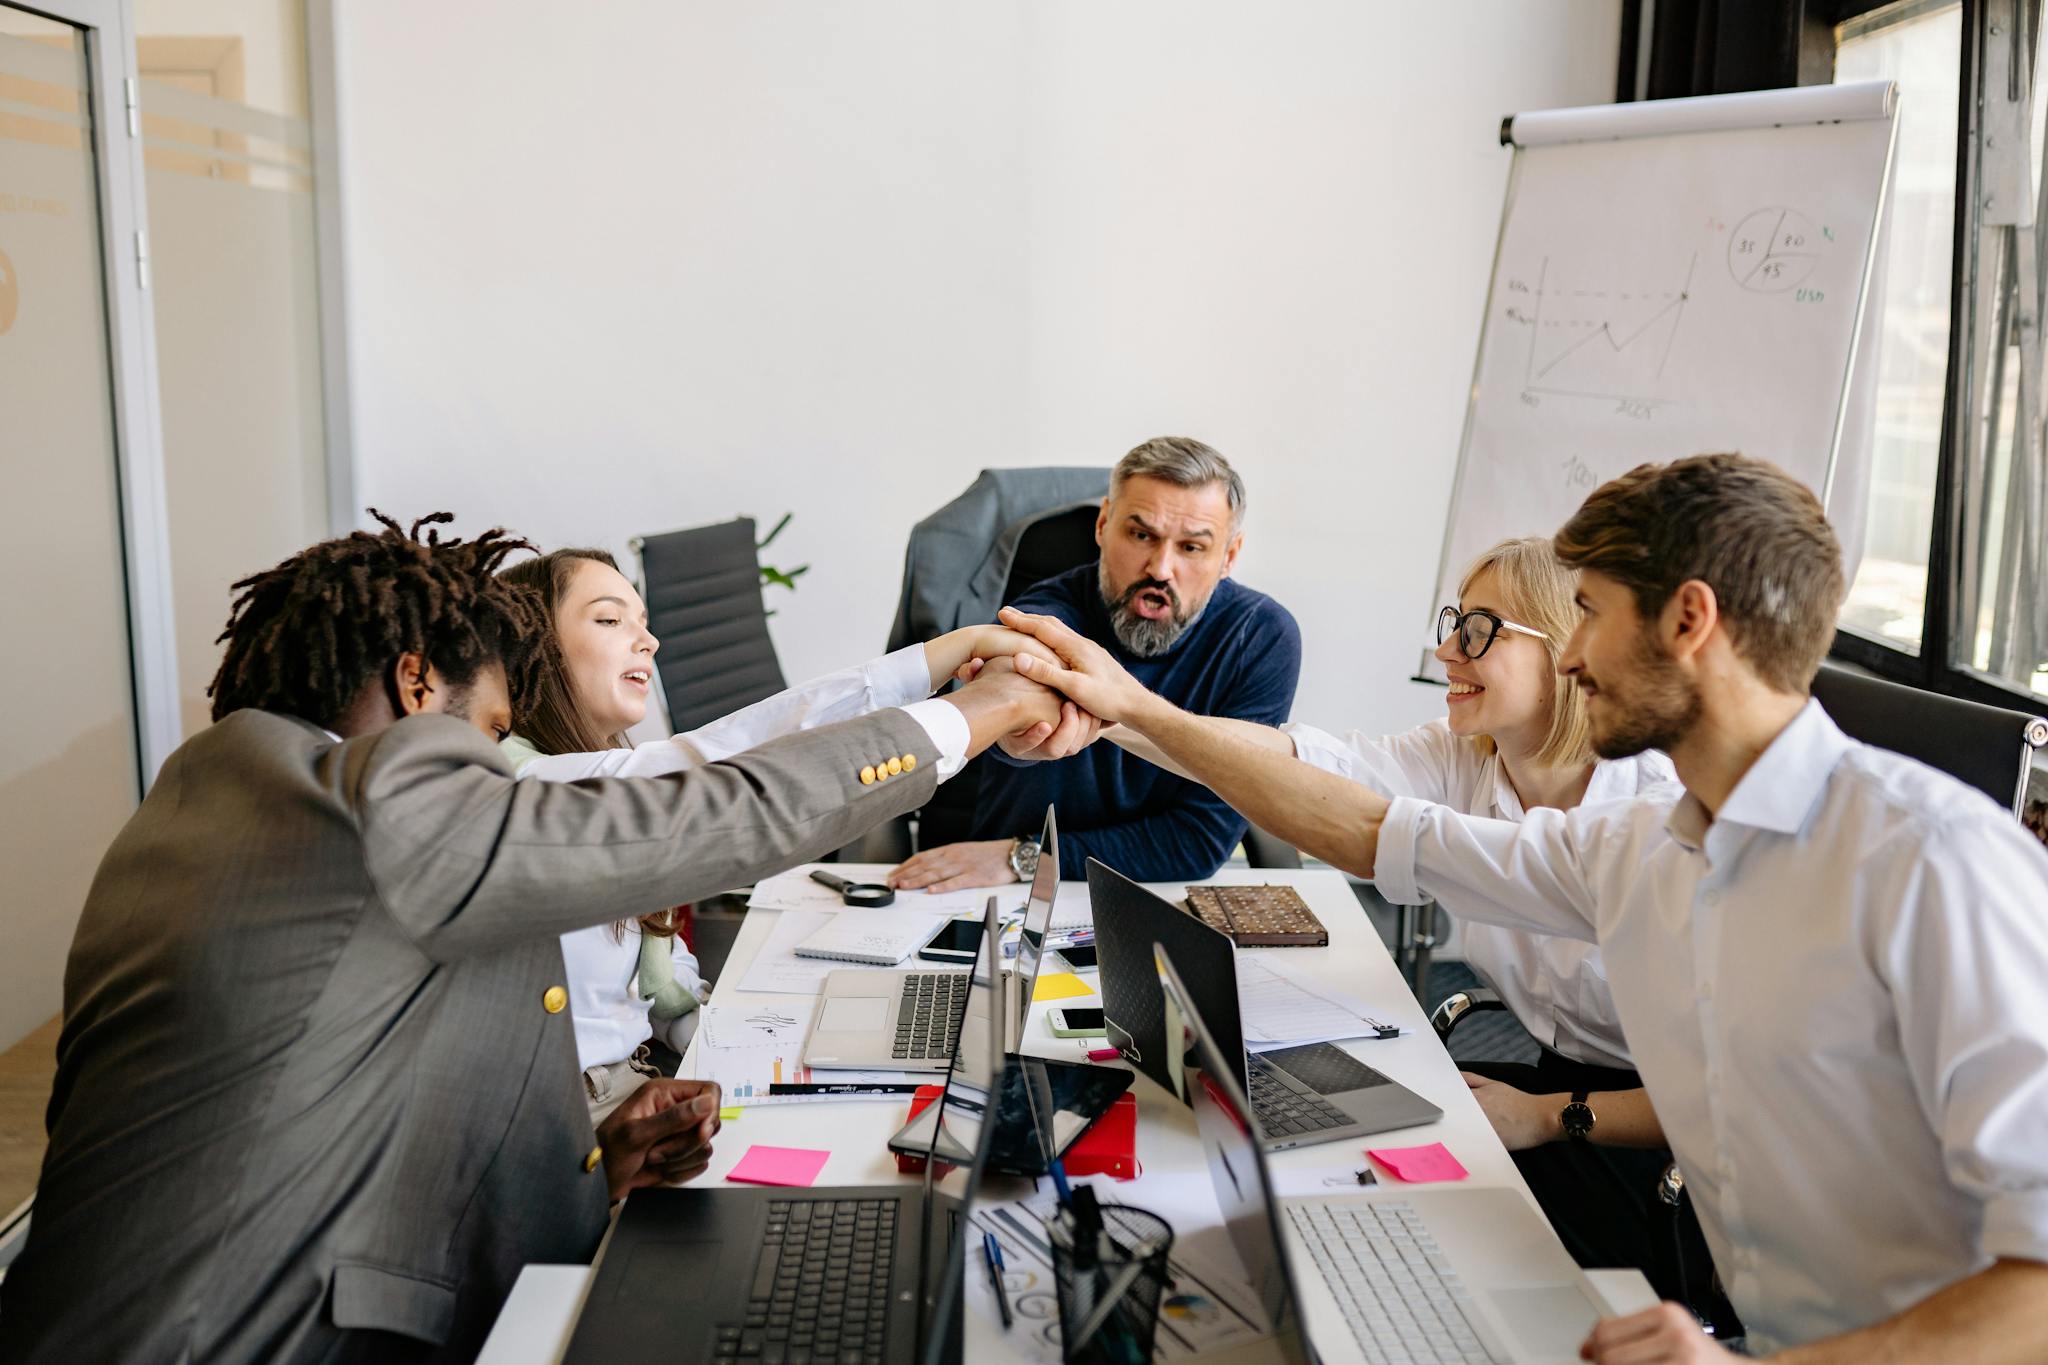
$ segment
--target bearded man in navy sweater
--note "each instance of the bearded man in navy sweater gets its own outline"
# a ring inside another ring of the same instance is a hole
[[[1132,449],[1116,466],[1095,527],[1100,559],[1037,584],[1013,603],[1019,610],[1052,616],[1104,646],[1147,688],[1190,712],[1279,725],[1288,720],[1300,670],[1300,638],[1293,616],[1276,601],[1229,578],[1243,543],[1244,485],[1238,473],[1213,448],[1191,438],[1162,436]],[[889,874],[892,886],[942,891],[1028,880],[1037,858],[1036,838],[1048,803],[1058,807],[1062,875],[1083,880],[1089,856],[1141,881],[1200,881],[1221,865],[1244,834],[1247,822],[1209,790],[1108,745],[1093,745],[1058,761],[1029,762],[991,752],[983,762],[970,840],[924,850]]]

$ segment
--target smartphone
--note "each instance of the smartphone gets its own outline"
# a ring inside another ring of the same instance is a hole
[[[975,960],[984,931],[984,922],[979,919],[954,919],[948,921],[934,938],[918,951],[917,956],[921,959],[939,962],[971,965]]]
[[[1055,1038],[1106,1037],[1106,1017],[1102,1008],[1053,1008],[1047,1013],[1048,1025]]]
[[[1088,970],[1097,968],[1097,949],[1093,944],[1068,946],[1057,950],[1059,956],[1074,970]]]

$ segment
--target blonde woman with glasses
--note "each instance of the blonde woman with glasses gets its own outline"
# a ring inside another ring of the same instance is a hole
[[[1575,575],[1560,564],[1547,537],[1498,543],[1471,563],[1460,584],[1459,601],[1438,613],[1436,656],[1449,678],[1445,716],[1404,732],[1379,737],[1355,730],[1339,735],[1299,722],[1278,728],[1232,721],[1233,733],[1394,796],[1408,796],[1487,818],[1520,821],[1529,810],[1679,794],[1671,762],[1656,750],[1619,760],[1598,760],[1592,751],[1584,699],[1556,675],[1557,659],[1576,622]],[[1536,1065],[1470,1063],[1464,1077],[1566,1244],[1584,1265],[1642,1267],[1665,1297],[1689,1301],[1715,1319],[1734,1317],[1705,1286],[1708,1256],[1695,1224],[1686,1228],[1686,1275],[1675,1264],[1669,1214],[1654,1197],[1658,1178],[1670,1156],[1622,1035],[1598,949],[1579,940],[1467,922],[1460,924],[1464,959],[1544,1048]],[[1102,736],[1169,769],[1173,767],[1141,736],[1113,726]],[[1397,904],[1425,900],[1417,888],[1380,883],[1379,891]]]

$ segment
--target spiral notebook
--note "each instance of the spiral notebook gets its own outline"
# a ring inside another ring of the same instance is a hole
[[[929,942],[947,922],[944,916],[912,915],[895,912],[879,913],[843,912],[834,915],[792,950],[800,957],[845,961],[883,967],[896,966]]]

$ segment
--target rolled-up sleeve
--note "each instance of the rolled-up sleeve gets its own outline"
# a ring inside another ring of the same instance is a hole
[[[2041,991],[2048,974],[2048,921],[2039,891],[2048,881],[2048,858],[2016,822],[1988,816],[1958,821],[1921,844],[1916,893],[1907,904],[1907,920],[1886,935],[1886,973],[1898,1014],[1899,1039],[1922,1104],[1932,1116],[1950,1181],[1981,1203],[1981,1252],[2048,1262],[2048,999]],[[1906,869],[1870,869],[1864,875],[1902,876]]]

